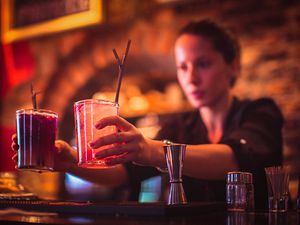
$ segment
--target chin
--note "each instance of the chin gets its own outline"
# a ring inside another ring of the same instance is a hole
[[[193,107],[196,108],[200,108],[206,106],[205,102],[200,100],[191,100],[190,102]]]

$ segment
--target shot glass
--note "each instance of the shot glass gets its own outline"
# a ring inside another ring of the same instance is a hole
[[[18,162],[17,167],[18,169],[38,171],[52,171],[54,164],[54,145],[57,133],[57,123],[58,117],[57,113],[47,110],[37,109],[21,109],[16,111],[16,129],[19,148],[18,153]]]
[[[289,178],[289,174],[286,168],[287,167],[277,166],[273,166],[275,167],[271,167],[265,168],[266,177],[267,181],[268,193],[268,200],[269,212],[286,212],[288,208],[288,192]]]
[[[99,151],[109,148],[111,145],[104,146],[96,149],[92,149],[89,144],[93,140],[100,137],[118,132],[116,126],[108,126],[104,128],[99,130],[95,128],[95,124],[104,117],[114,115],[118,115],[119,107],[117,103],[105,100],[92,99],[80,100],[82,101],[75,102],[74,107],[75,120],[76,138],[77,147],[78,165],[79,167],[88,168],[108,168],[105,162],[105,159],[100,160],[95,158],[95,154]],[[115,156],[109,157],[111,158]]]

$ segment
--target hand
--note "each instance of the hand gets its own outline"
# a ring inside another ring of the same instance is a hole
[[[67,143],[61,140],[56,140],[55,142],[54,161],[54,169],[55,171],[68,172],[73,166],[77,167],[77,162],[76,153],[74,149]]]
[[[65,172],[69,171],[72,166],[77,166],[76,154],[73,148],[65,142],[61,140],[57,140],[55,141],[54,162],[54,170],[57,171]],[[15,153],[12,158],[15,162],[16,164],[18,160],[18,156],[17,152],[19,148],[19,146],[17,143],[17,135],[13,133],[12,138],[12,142],[11,147],[12,149]]]
[[[101,137],[90,142],[90,146],[95,149],[103,146],[112,144],[113,146],[108,149],[102,150],[96,153],[95,158],[102,159],[107,157],[117,155],[113,158],[105,159],[106,164],[113,165],[132,161],[136,164],[152,166],[156,164],[155,160],[159,154],[156,154],[157,146],[153,140],[144,137],[138,129],[134,126],[124,119],[118,116],[111,116],[101,119],[96,125],[96,129],[101,129],[107,126],[115,125],[118,128],[119,132]]]
[[[14,134],[12,136],[12,141],[11,148],[14,152],[15,153],[12,158],[12,159],[16,164],[18,160],[18,156],[17,152],[19,148],[19,145],[17,143],[17,136],[18,135]]]

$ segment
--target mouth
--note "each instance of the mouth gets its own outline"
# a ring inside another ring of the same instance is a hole
[[[190,92],[190,93],[193,98],[200,99],[204,97],[205,93],[204,91],[197,91],[199,90],[195,91]]]

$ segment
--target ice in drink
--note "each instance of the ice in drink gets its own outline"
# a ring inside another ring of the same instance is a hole
[[[44,170],[53,170],[54,162],[54,145],[56,137],[57,131],[57,122],[58,118],[57,114],[51,111],[47,110],[21,109],[16,112],[16,127],[18,143],[19,147],[18,154],[18,169],[26,169],[39,171]]]
[[[95,128],[95,124],[102,118],[108,116],[114,115],[118,115],[119,105],[113,102],[108,101],[104,100],[88,99],[86,100],[79,101],[74,104],[75,123],[76,135],[77,150],[78,160],[78,166],[86,168],[107,168],[109,167],[105,164],[105,160],[99,160],[95,158],[95,154],[99,151],[111,147],[111,145],[104,146],[96,149],[92,149],[89,145],[91,141],[96,139],[99,137],[118,132],[116,126],[108,126],[100,130]]]

